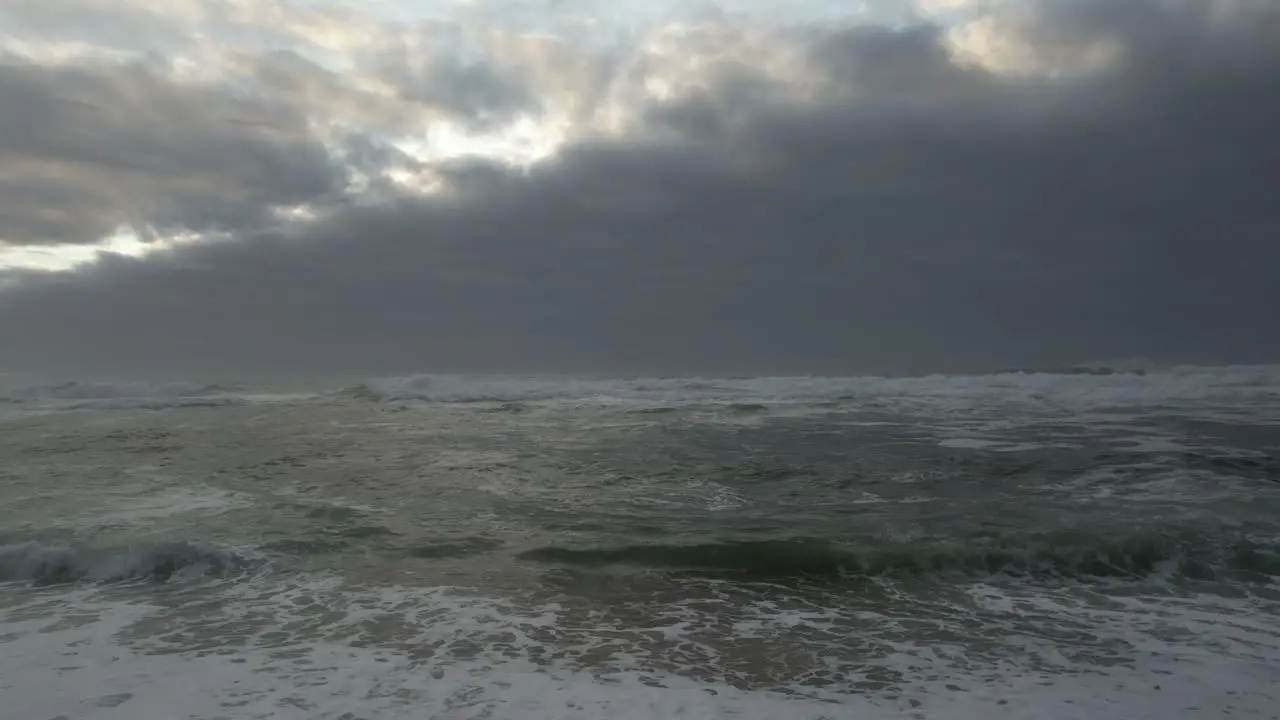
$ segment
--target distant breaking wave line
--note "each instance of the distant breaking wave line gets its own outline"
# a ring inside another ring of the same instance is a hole
[[[90,382],[71,381],[55,384],[31,386],[8,392],[9,399],[28,399],[32,400],[49,399],[72,400],[95,399],[107,399],[129,397],[205,397],[225,392],[226,388],[216,385],[175,382],[163,383],[133,382]]]
[[[235,389],[213,384],[174,382],[94,382],[71,381],[56,384],[36,385],[7,390],[0,394],[0,402],[15,405],[55,406],[62,409],[164,409],[170,407],[215,406],[234,404],[242,402]]]
[[[1156,371],[1099,366],[1037,369],[1029,368],[984,374],[916,376],[705,378],[583,379],[530,376],[481,376],[426,374],[371,379],[335,393],[336,397],[358,401],[452,403],[573,402],[601,404],[629,404],[674,405],[717,404],[737,407],[888,399],[936,399],[962,401],[1092,403],[1131,403],[1215,399],[1235,400],[1280,399],[1280,366],[1174,367]]]

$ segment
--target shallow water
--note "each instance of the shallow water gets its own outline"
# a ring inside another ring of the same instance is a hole
[[[1278,717],[1280,708],[1280,368],[1187,368],[1140,376],[1024,375],[912,379],[596,380],[415,377],[285,394],[268,388],[75,384],[12,391],[0,411],[0,678],[7,718],[402,718]]]

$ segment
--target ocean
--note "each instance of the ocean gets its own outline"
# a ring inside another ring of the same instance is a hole
[[[599,379],[422,375],[307,388],[84,382],[0,390],[0,718],[11,720],[280,718],[496,720],[686,718],[1278,718],[1280,707],[1280,367],[1170,367],[1110,374],[1035,372],[905,378]]]

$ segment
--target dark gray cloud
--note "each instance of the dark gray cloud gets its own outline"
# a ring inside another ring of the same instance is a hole
[[[295,108],[264,98],[241,95],[222,85],[176,82],[148,63],[136,62],[76,66],[42,65],[25,60],[0,58],[0,199],[0,238],[16,244],[92,243],[122,225],[150,225],[159,230],[232,231],[261,226],[273,205],[294,205],[324,197],[343,188],[345,170],[331,162],[326,148],[309,134],[306,117]]]
[[[337,205],[306,226],[242,229],[236,240],[188,247],[138,260],[113,257],[75,274],[28,276],[0,296],[0,366],[240,373],[546,370],[642,372],[809,372],[946,370],[1134,355],[1193,361],[1275,359],[1280,352],[1280,245],[1280,140],[1280,18],[1266,9],[1223,17],[1201,5],[1153,2],[1048,4],[1024,32],[1062,56],[1104,40],[1119,48],[1118,59],[1099,73],[1055,77],[998,75],[951,60],[938,27],[819,32],[808,40],[813,71],[840,79],[819,103],[787,104],[762,79],[731,71],[695,95],[651,107],[643,135],[577,144],[526,174],[474,161],[446,169],[456,192],[438,199],[383,194],[377,203]]]

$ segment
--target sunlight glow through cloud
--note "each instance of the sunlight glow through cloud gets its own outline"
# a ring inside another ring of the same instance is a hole
[[[182,233],[148,242],[144,240],[134,231],[123,227],[97,243],[65,246],[6,246],[0,242],[0,271],[9,268],[23,268],[51,272],[71,270],[97,260],[104,254],[138,258],[182,244],[200,240],[202,236],[192,233]]]
[[[406,157],[409,164],[371,159],[347,167],[347,196],[381,186],[426,195],[447,189],[431,165],[470,158],[524,169],[545,160],[573,141],[593,137],[624,137],[637,130],[651,111],[696,97],[726,77],[751,77],[750,92],[768,94],[782,103],[806,103],[851,92],[813,71],[811,48],[799,40],[818,22],[828,29],[870,23],[889,28],[907,22],[944,23],[949,50],[961,61],[1005,76],[1103,68],[1121,51],[1104,43],[1052,58],[1039,51],[1000,8],[1022,0],[870,0],[849,4],[830,0],[705,2],[664,1],[384,0],[357,3],[338,0],[179,0],[163,5],[156,0],[16,0],[0,9],[0,27],[7,17],[19,32],[0,32],[0,56],[49,65],[144,68],[179,92],[219,89],[265,118],[272,113],[303,113],[308,138],[272,130],[268,119],[246,119],[263,138],[274,131],[279,141],[320,141],[339,163],[351,152],[342,144],[353,133]],[[71,268],[92,260],[101,250],[139,256],[162,246],[113,235],[97,241],[0,250],[0,267]],[[281,222],[305,221],[310,216],[289,205],[263,210]],[[129,98],[139,90],[120,86],[114,92]]]

